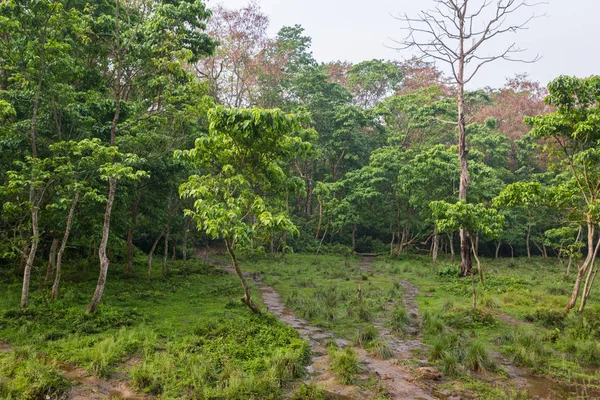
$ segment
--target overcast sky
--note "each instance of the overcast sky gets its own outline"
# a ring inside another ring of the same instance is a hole
[[[305,28],[305,33],[312,38],[312,49],[314,57],[320,62],[346,60],[354,63],[375,58],[401,60],[410,58],[411,54],[392,49],[394,39],[398,40],[403,38],[402,23],[391,16],[405,13],[412,17],[420,11],[431,7],[433,0],[259,0],[262,11],[270,17],[270,34],[274,36],[281,26],[299,24]],[[584,77],[600,73],[600,24],[597,19],[600,14],[600,0],[549,0],[535,9],[536,13],[546,15],[528,23],[528,30],[511,35],[506,39],[527,50],[522,57],[534,58],[538,53],[542,58],[534,64],[513,63],[500,61],[489,64],[480,71],[472,82],[470,89],[488,86],[496,88],[502,86],[507,78],[518,73],[528,73],[531,78],[545,84],[555,77],[562,74]],[[249,0],[208,0],[209,6],[220,3],[229,8],[238,8],[247,4]]]

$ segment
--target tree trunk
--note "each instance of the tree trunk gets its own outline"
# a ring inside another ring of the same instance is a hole
[[[319,243],[317,250],[315,254],[314,262],[318,261],[317,260],[318,255],[319,255],[322,244],[326,236],[327,232],[327,228],[326,228],[322,237]]]
[[[357,228],[356,223],[353,223],[352,232],[352,252],[353,256],[355,254],[356,246],[356,236],[355,238]]]
[[[25,309],[28,305],[29,287],[32,267],[36,254],[39,241],[39,236],[38,215],[39,211],[38,206],[38,195],[35,186],[36,177],[32,166],[32,181],[29,188],[29,201],[31,205],[31,218],[32,230],[31,245],[23,273],[23,280],[21,301],[20,306]],[[38,159],[37,149],[36,128],[37,119],[39,108],[39,102],[45,75],[45,44],[46,38],[45,33],[42,33],[41,43],[41,47],[39,55],[40,59],[40,74],[38,80],[37,86],[33,101],[33,106],[31,124],[31,134],[30,138],[31,140],[32,160]],[[45,27],[40,27],[40,29],[45,29]]]
[[[45,281],[49,281],[54,273],[56,266],[56,254],[59,241],[59,239],[57,238],[53,238],[51,246],[49,252],[49,256],[46,274]]]
[[[595,226],[588,216],[587,218],[588,236],[588,249],[587,253],[586,258],[583,263],[578,269],[576,280],[574,284],[572,294],[564,310],[565,313],[568,313],[575,305],[579,296],[580,287],[583,276],[587,271],[588,267],[590,267],[590,264],[597,249],[594,248]]]
[[[147,277],[149,278],[151,274],[152,266],[152,261],[154,252],[158,244],[164,233],[164,231],[158,235],[158,236],[153,243],[153,244],[148,255],[147,272]]]
[[[141,199],[142,186],[140,181],[138,182],[136,190],[136,198],[132,204],[131,211],[131,219],[127,235],[127,247],[126,264],[125,271],[126,275],[133,275],[133,258],[134,248],[133,244],[134,230],[136,226],[138,210]]]
[[[470,181],[468,167],[468,151],[466,147],[466,126],[464,106],[464,68],[465,64],[464,45],[464,39],[463,35],[464,29],[464,18],[459,18],[460,29],[459,52],[457,79],[457,100],[458,122],[459,137],[458,138],[458,153],[460,168],[459,195],[458,201],[467,201],[467,191]],[[471,247],[469,234],[465,229],[460,229],[461,264],[460,268],[462,276],[467,276],[472,272]]]
[[[110,223],[112,208],[116,193],[117,181],[117,177],[109,177],[109,187],[102,231],[102,236],[98,252],[100,263],[100,271],[96,289],[91,301],[85,312],[92,313],[96,311],[102,298],[109,265],[109,260],[107,256],[107,248],[110,231]],[[121,106],[121,99],[122,57],[120,43],[119,18],[120,1],[116,0],[115,15],[115,42],[117,46],[116,53],[116,84],[118,88],[115,94],[115,112],[111,123],[110,136],[110,146],[115,146],[116,142],[117,124],[119,119]]]
[[[229,239],[225,239],[225,243],[230,256],[237,275],[241,282],[244,291],[244,295],[241,301],[249,307],[256,314],[260,313],[259,309],[254,303],[251,298],[250,291],[242,272],[241,271],[236,258],[233,243],[231,243]]]
[[[65,230],[63,237],[56,259],[56,268],[55,279],[52,287],[52,291],[50,301],[54,301],[58,295],[58,291],[61,277],[62,259],[70,233],[71,228],[74,215],[79,198],[79,193],[76,193],[68,213]]]
[[[434,226],[433,236],[432,245],[432,260],[433,264],[435,264],[437,260],[439,248],[439,237],[437,229],[437,226]]]
[[[526,242],[527,256],[529,260],[531,258],[530,245],[530,239],[531,227],[528,223],[526,237]]]
[[[172,262],[176,261],[177,255],[177,242],[176,237],[172,242],[172,255],[171,260]]]
[[[499,257],[499,251],[501,247],[502,242],[500,241],[499,240],[496,246],[495,257],[495,259],[498,259]]]
[[[398,256],[400,255],[402,248],[401,250],[403,240],[401,222],[401,201],[399,197],[397,200],[397,238],[398,242],[396,254]]]
[[[596,275],[597,271],[594,267],[597,254],[600,247],[600,237],[599,237],[596,244],[592,257],[586,278],[584,285],[584,288],[582,293],[580,306],[578,311],[581,312],[584,310],[586,302],[588,296],[591,291],[591,286]]]
[[[187,262],[187,245],[189,229],[189,222],[187,219],[184,225],[184,233],[182,247],[182,255],[184,263]]]
[[[447,234],[449,240],[449,244],[451,255],[451,263],[454,263],[455,261],[455,252],[453,239],[454,235],[454,233],[449,233],[451,234]]]
[[[472,249],[473,255],[476,260],[478,270],[479,278],[481,284],[484,284],[484,279],[483,272],[481,266],[480,261],[477,254],[478,251],[476,247],[472,245]]]
[[[390,257],[394,256],[393,255],[393,248],[395,236],[395,232],[392,233],[392,238],[390,244]]]
[[[322,220],[323,208],[322,204],[319,200],[319,217],[317,229],[315,237],[317,240],[319,236],[322,224]]]
[[[100,261],[100,271],[95,292],[90,303],[87,308],[86,312],[91,313],[95,312],[97,309],[102,297],[105,285],[109,263],[110,262],[107,256],[107,248],[110,230],[110,221],[112,208],[116,193],[117,179],[113,177],[109,179],[109,191],[106,206],[102,234],[98,252]]]
[[[471,272],[472,294],[472,309],[476,309],[477,304],[476,293],[476,289],[474,275],[473,271],[471,268]],[[474,246],[472,244],[472,251],[477,263],[479,273],[480,281],[483,285],[483,277],[479,259],[476,253]]]
[[[170,225],[170,221],[168,221],[165,234],[164,237],[164,249],[161,267],[162,277],[165,278],[167,277],[167,262],[169,245]]]

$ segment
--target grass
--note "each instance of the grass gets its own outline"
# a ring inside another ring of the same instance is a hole
[[[342,384],[348,385],[356,383],[358,377],[361,372],[363,372],[363,367],[360,365],[356,351],[349,347],[340,350],[334,347],[329,347],[328,353],[331,358],[331,369]]]
[[[18,306],[20,289],[18,277],[5,276],[0,290],[8,294],[0,299],[0,339],[16,347],[13,353],[0,355],[0,398],[56,398],[70,386],[62,375],[56,361],[73,363],[102,378],[108,378],[129,359],[137,360],[127,372],[135,389],[165,398],[185,396],[210,399],[280,398],[283,389],[303,375],[310,353],[309,347],[294,330],[267,314],[256,316],[240,303],[241,289],[237,278],[196,261],[186,263],[174,262],[168,280],[160,279],[160,266],[153,268],[156,274],[150,279],[143,277],[145,257],[135,260],[140,276],[133,278],[123,277],[121,265],[112,264],[99,313],[88,315],[84,311],[95,286],[97,265],[66,266],[59,301],[47,305],[38,291],[32,292],[29,309],[21,310]],[[33,393],[28,397],[15,397],[14,393],[22,393],[24,388]],[[257,303],[261,304],[257,291],[253,289]]]

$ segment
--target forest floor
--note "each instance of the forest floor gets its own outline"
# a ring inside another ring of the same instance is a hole
[[[583,316],[574,312],[565,318],[561,311],[569,293],[573,277],[564,278],[557,260],[483,260],[485,284],[478,286],[479,309],[471,310],[470,278],[458,278],[455,267],[444,259],[434,268],[426,257],[408,255],[395,259],[304,255],[290,254],[283,259],[261,258],[242,259],[241,266],[249,278],[255,300],[266,313],[256,316],[239,302],[241,288],[224,255],[208,261],[217,267],[205,265],[199,260],[173,262],[167,279],[162,279],[158,263],[151,277],[125,277],[119,264],[112,265],[100,313],[90,316],[83,311],[95,285],[95,263],[67,268],[59,301],[46,304],[43,294],[50,283],[36,281],[29,309],[19,310],[19,272],[0,276],[0,290],[7,295],[0,299],[0,398],[22,399],[100,399],[203,398],[252,399],[587,399],[600,398],[600,344],[600,297],[594,292]],[[145,257],[136,258],[136,270],[144,271]]]

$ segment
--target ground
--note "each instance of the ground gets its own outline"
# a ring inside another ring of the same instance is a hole
[[[443,259],[434,267],[426,256],[408,255],[394,259],[291,254],[283,258],[242,258],[241,267],[248,275],[256,302],[266,313],[256,316],[240,303],[241,289],[224,256],[212,256],[204,261],[174,262],[167,280],[161,279],[158,267],[150,279],[143,277],[144,257],[135,260],[140,276],[125,278],[120,264],[112,265],[102,306],[98,315],[87,316],[83,309],[94,288],[94,262],[69,269],[58,302],[46,304],[42,294],[48,284],[37,281],[29,310],[18,309],[19,282],[17,273],[3,276],[0,290],[8,294],[0,300],[0,398],[92,398],[240,398],[354,398],[358,399],[455,398],[499,399],[528,398],[600,398],[595,389],[599,384],[600,297],[594,292],[584,315],[573,313],[565,318],[561,311],[569,293],[571,277],[565,278],[557,260],[482,260],[486,283],[478,286],[478,310],[471,310],[470,278],[457,278],[455,267]]]

